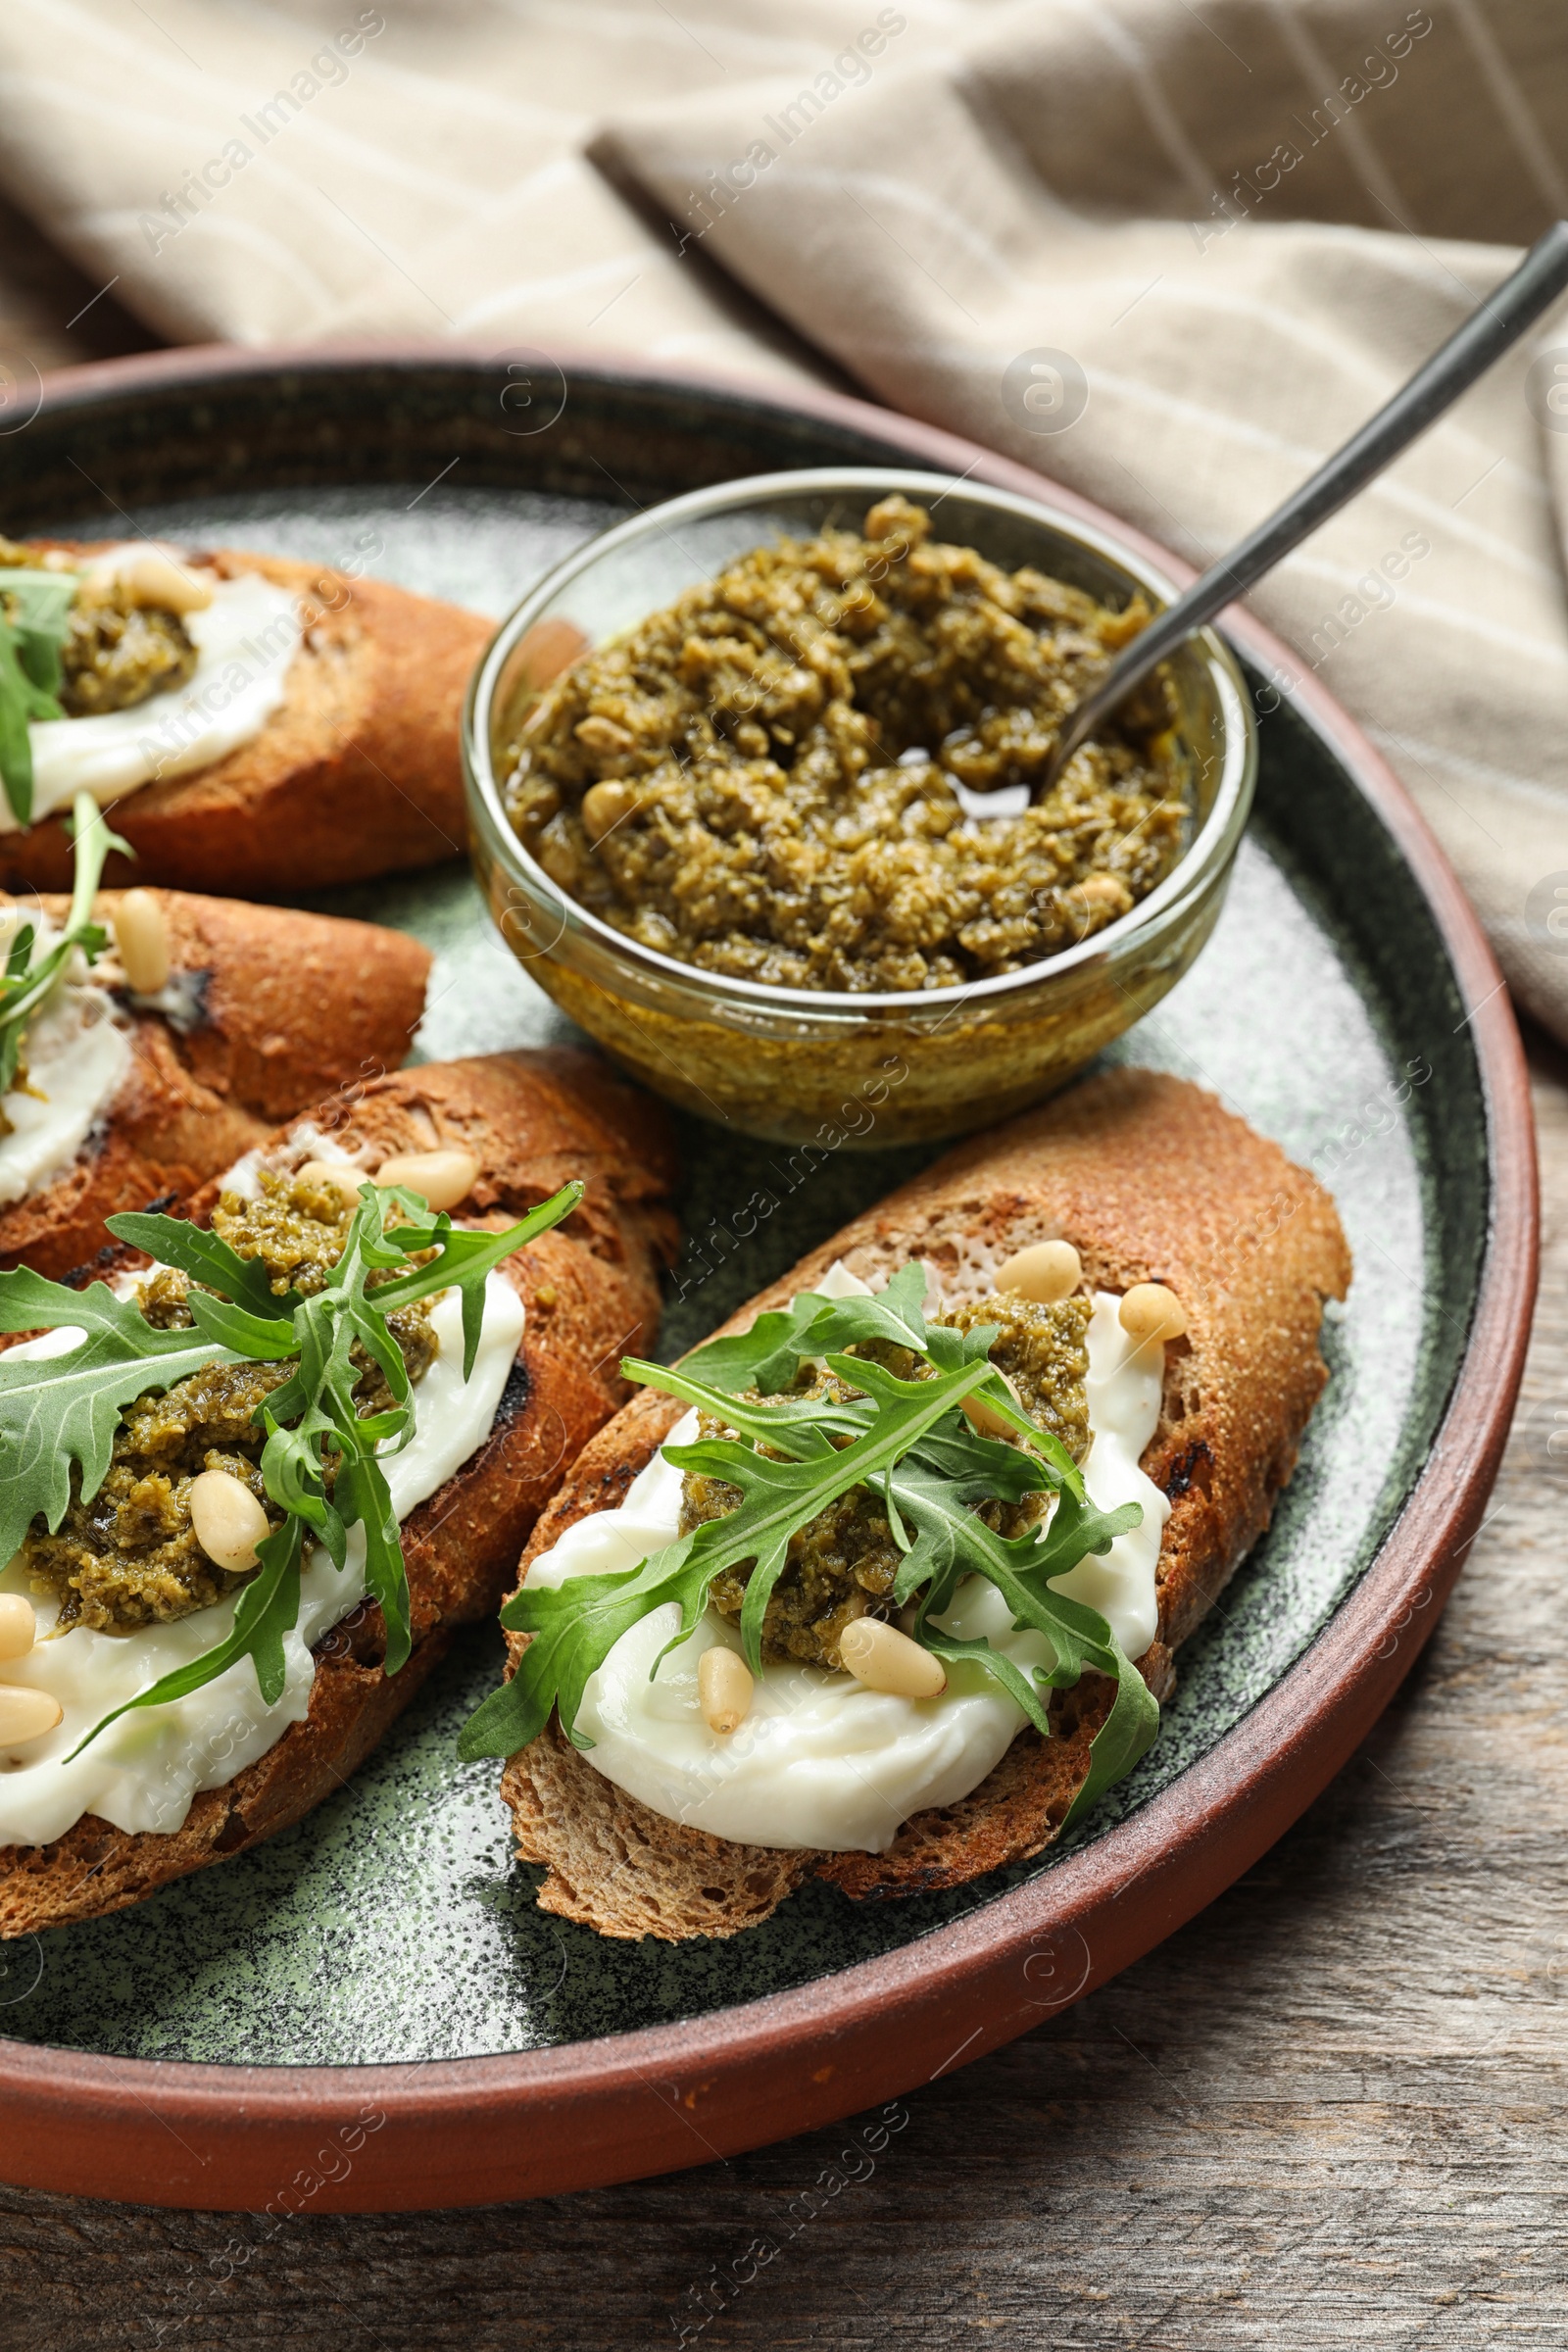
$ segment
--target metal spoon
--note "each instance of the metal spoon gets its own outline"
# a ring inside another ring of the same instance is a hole
[[[1568,221],[1559,220],[1540,238],[1515,270],[1374,417],[1273,514],[1156,617],[1116,659],[1099,685],[1068,713],[1037,792],[1048,791],[1064,764],[1135,685],[1191,634],[1210,621],[1383,470],[1506,351],[1568,285]]]

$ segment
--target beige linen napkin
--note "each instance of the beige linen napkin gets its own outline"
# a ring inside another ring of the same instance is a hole
[[[1568,33],[1559,0],[648,0],[270,7],[184,0],[18,0],[0,20],[0,172],[10,192],[128,304],[174,337],[268,339],[371,331],[590,346],[791,379],[825,354],[877,396],[999,447],[1082,489],[1200,564],[1244,531],[1380,403],[1568,201]],[[1568,493],[1568,321],[1513,358],[1255,594],[1256,609],[1380,742],[1433,821],[1483,912],[1519,998],[1568,1037],[1568,613],[1558,494]]]
[[[620,109],[777,74],[810,76],[860,27],[863,0],[705,0],[709,13],[652,0],[11,0],[0,12],[0,182],[91,275],[172,339],[261,343],[355,333],[572,343],[787,377],[806,366],[775,318],[706,263],[682,266],[674,239],[584,159],[594,126]],[[991,14],[983,0],[908,0],[907,47]]]

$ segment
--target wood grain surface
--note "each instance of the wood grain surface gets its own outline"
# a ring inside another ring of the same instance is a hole
[[[1219,1902],[1124,1977],[1026,2038],[877,2114],[719,2166],[569,2199],[451,2215],[295,2220],[186,2215],[0,2188],[0,2352],[55,2347],[331,2347],[333,2352],[597,2352],[597,2347],[951,2346],[1000,2340],[1051,2352],[1337,2352],[1371,2344],[1396,2352],[1568,2344],[1568,2231],[1561,2182],[1568,2147],[1568,1059],[1540,1038],[1532,1042],[1544,1194],[1544,1281],[1524,1401],[1489,1521],[1428,1651],[1379,1730],[1294,1832]],[[0,208],[0,342],[55,366],[148,340],[102,302],[69,333],[65,321],[92,293]]]

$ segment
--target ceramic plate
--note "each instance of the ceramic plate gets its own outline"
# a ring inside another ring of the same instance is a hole
[[[1315,687],[1263,694],[1258,806],[1212,946],[1119,1054],[1196,1078],[1319,1173],[1335,1192],[1356,1260],[1354,1290],[1325,1333],[1333,1378],[1275,1523],[1183,1660],[1180,1688],[1145,1761],[1058,1849],[953,1894],[863,1907],[811,1884],[759,1930],[718,1945],[612,1944],[535,1909],[536,1872],[513,1862],[493,1766],[459,1764],[454,1734],[500,1672],[496,1633],[466,1638],[354,1782],[284,1838],[110,1919],[0,1948],[0,2089],[11,2115],[0,2170],[26,2183],[179,2205],[373,2208],[490,2201],[691,2164],[886,2099],[1035,2024],[1149,1948],[1254,1860],[1339,1766],[1412,1662],[1477,1526],[1516,1391],[1534,1284],[1533,1154],[1518,1040],[1488,948],[1395,779],[1336,707]],[[7,532],[145,530],[331,562],[501,615],[547,564],[633,508],[714,479],[790,465],[904,462],[1038,492],[1026,470],[886,413],[825,394],[780,406],[751,394],[590,368],[533,371],[524,409],[514,358],[304,356],[296,363],[186,352],[59,377],[29,426],[0,441],[0,524]],[[781,1200],[753,1240],[679,1268],[662,1343],[672,1354],[934,1152],[841,1153],[792,1193],[770,1169],[774,1150],[686,1119],[686,1230],[709,1237],[758,1189]],[[560,1039],[566,1025],[492,933],[463,865],[319,902],[413,930],[438,953],[419,1053],[431,1058]],[[1258,685],[1282,655],[1243,620],[1232,633]]]

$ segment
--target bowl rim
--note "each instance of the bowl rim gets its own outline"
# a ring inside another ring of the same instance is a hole
[[[1213,686],[1223,728],[1224,754],[1211,810],[1167,875],[1127,912],[1076,944],[1019,969],[930,990],[887,992],[831,991],[761,982],[713,971],[648,947],[611,925],[553,881],[522,843],[506,813],[491,754],[490,716],[497,687],[516,645],[559,594],[604,559],[674,523],[702,518],[768,498],[839,490],[936,493],[937,503],[960,493],[980,504],[1049,527],[1090,551],[1166,604],[1181,592],[1178,579],[1135,543],[1064,507],[967,477],[959,481],[916,467],[830,466],[742,476],[660,502],[598,534],[546,572],[505,616],[470,681],[460,724],[465,786],[500,864],[549,906],[561,925],[549,955],[571,930],[584,934],[613,959],[660,983],[804,1017],[914,1021],[936,1013],[945,1021],[958,1005],[1005,999],[1138,949],[1232,860],[1251,808],[1259,759],[1255,711],[1234,653],[1211,627],[1194,632]]]
[[[1060,1865],[895,1953],[704,2015],[551,2048],[468,2057],[319,2066],[125,2058],[0,2036],[0,2093],[11,2125],[3,2177],[51,2191],[185,2210],[306,2213],[430,2210],[563,2193],[697,2165],[814,2129],[937,2079],[1058,2013],[1173,1933],[1265,1852],[1348,1758],[1418,1658],[1481,1526],[1523,1373],[1537,1277],[1538,1183],[1530,1085],[1520,1033],[1490,941],[1432,829],[1383,754],[1281,640],[1239,605],[1224,624],[1341,764],[1412,869],[1465,1002],[1482,1098],[1491,1217],[1464,1351],[1427,1463],[1365,1575],[1317,1639],[1241,1723],[1152,1804]],[[365,342],[261,349],[209,344],[94,363],[47,378],[40,407],[51,422],[92,423],[96,412],[133,401],[144,416],[166,392],[217,401],[257,384],[349,375],[384,394],[402,381],[489,382],[497,361],[488,345]],[[858,437],[1001,483],[1042,484],[1023,462],[835,388],[769,383],[625,355],[562,352],[575,382],[629,401],[688,396],[718,419],[741,413]],[[325,2126],[342,2114],[366,2135],[352,2167],[311,2170]],[[1077,514],[1101,514],[1081,493],[1047,484]]]

